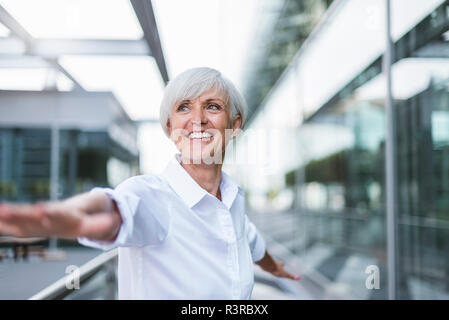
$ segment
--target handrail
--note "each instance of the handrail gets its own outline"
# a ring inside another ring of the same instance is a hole
[[[278,242],[265,232],[258,230],[267,243],[271,243],[271,248],[279,254],[283,256],[284,259],[288,260],[288,264],[297,268],[300,268],[302,277],[306,277],[316,284],[322,288],[327,288],[334,283],[324,275],[318,271],[312,266],[306,262],[302,260],[297,256],[287,247],[282,243]],[[352,296],[345,296],[341,294],[334,293],[331,299],[343,300],[352,299],[356,298]],[[289,291],[284,285],[283,279],[275,278],[274,281],[283,289]]]
[[[31,244],[44,241],[48,239],[47,238],[41,237],[17,237],[4,235],[0,234],[0,244]]]
[[[117,248],[104,253],[103,253],[89,261],[83,265],[79,269],[79,273],[72,273],[65,276],[42,290],[28,299],[29,300],[55,300],[62,299],[74,291],[75,290],[67,288],[66,283],[74,283],[75,277],[79,277],[79,281],[80,285],[86,282],[90,278],[94,275],[98,273],[105,265],[113,260],[118,257],[118,250]]]

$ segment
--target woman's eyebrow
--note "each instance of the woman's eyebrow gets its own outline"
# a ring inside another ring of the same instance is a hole
[[[217,101],[222,103],[225,104],[225,103],[222,99],[218,98],[208,98],[210,99],[206,99],[203,103],[211,102],[212,101]],[[178,104],[189,103],[191,103],[192,100],[186,99],[185,100],[181,100]]]
[[[222,100],[218,98],[212,98],[208,99],[204,102],[218,101],[224,104],[225,102]]]

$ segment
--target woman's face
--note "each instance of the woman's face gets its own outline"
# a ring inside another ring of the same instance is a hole
[[[194,99],[181,101],[174,105],[171,111],[171,116],[167,123],[167,127],[171,138],[175,143],[182,155],[183,163],[192,163],[197,164],[204,163],[208,164],[217,163],[221,164],[224,158],[224,151],[227,143],[233,136],[233,130],[239,129],[241,125],[241,120],[240,115],[236,116],[235,120],[232,127],[230,127],[230,109],[227,103],[227,98],[222,94],[217,92],[213,88]]]

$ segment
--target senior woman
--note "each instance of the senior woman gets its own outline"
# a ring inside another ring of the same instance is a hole
[[[81,244],[106,250],[119,247],[118,281],[119,299],[249,299],[254,285],[253,262],[274,275],[299,281],[299,276],[292,275],[283,268],[283,263],[274,260],[266,250],[265,243],[254,225],[245,214],[245,201],[243,191],[222,169],[226,145],[238,133],[245,121],[245,101],[234,85],[216,70],[208,68],[194,68],[184,72],[170,82],[166,87],[160,111],[160,120],[164,131],[175,143],[179,151],[160,175],[146,174],[129,178],[114,188],[98,188],[62,201],[37,203],[29,205],[3,204],[0,209],[0,232],[18,236],[55,236],[63,238],[76,238]]]

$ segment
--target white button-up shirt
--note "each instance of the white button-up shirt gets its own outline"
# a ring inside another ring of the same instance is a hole
[[[220,183],[222,202],[199,186],[180,164],[180,154],[176,154],[161,175],[146,174],[127,179],[114,189],[104,188],[95,188],[92,192],[102,191],[117,202],[123,222],[115,242],[92,241],[86,238],[78,238],[79,242],[84,245],[107,250],[118,247],[118,279],[119,299],[249,299],[254,285],[254,261],[260,260],[265,255],[265,242],[245,213],[245,198],[242,189],[223,171]]]

